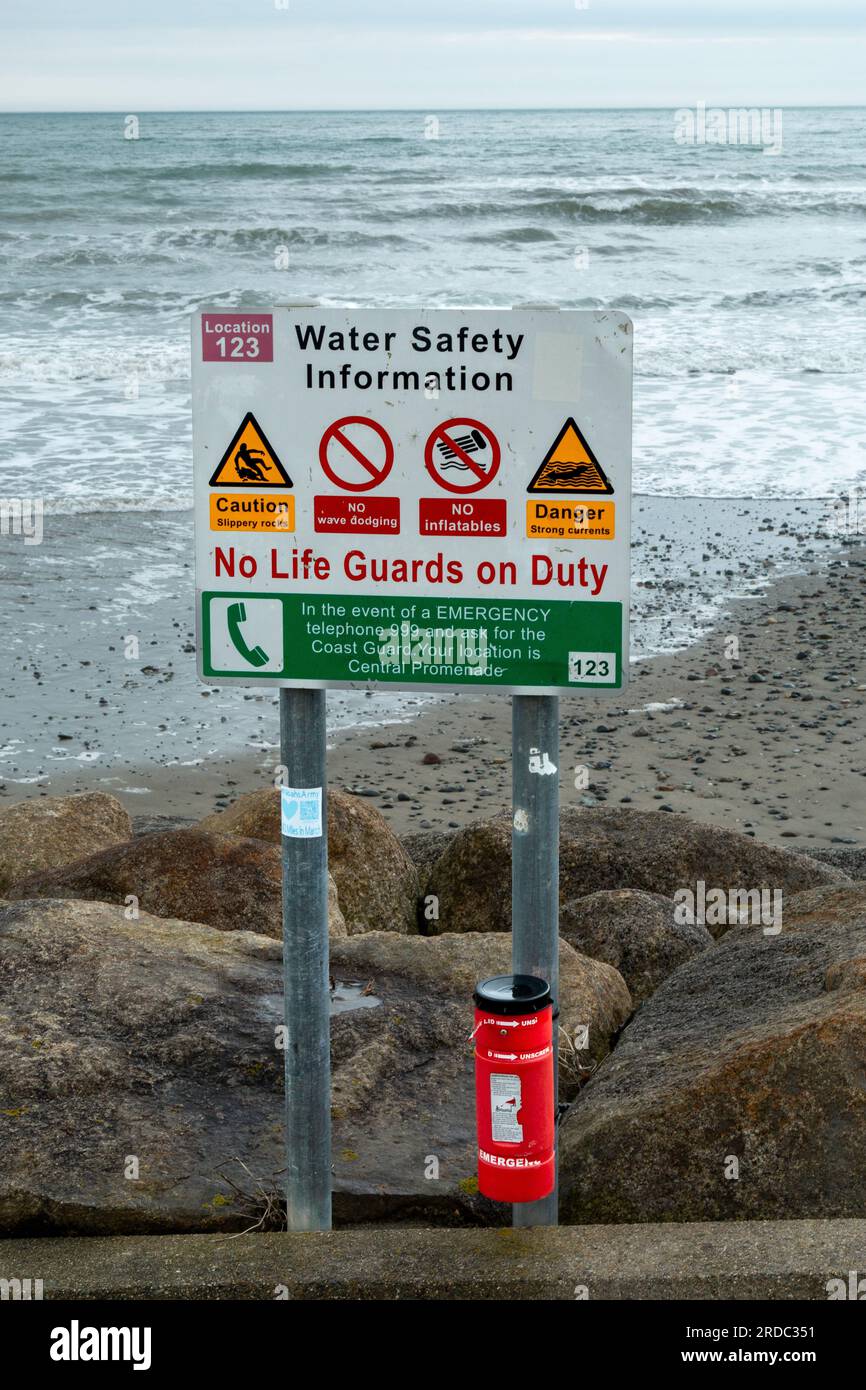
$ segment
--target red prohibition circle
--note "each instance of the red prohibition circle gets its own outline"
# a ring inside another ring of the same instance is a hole
[[[354,492],[365,492],[376,487],[387,478],[393,466],[395,454],[393,443],[389,434],[377,421],[363,416],[342,417],[327,428],[321,439],[319,449],[319,460],[323,470],[332,483],[343,489]],[[346,425],[363,425],[373,430],[386,447],[384,464],[376,463],[366,456],[365,452],[342,432]],[[328,449],[333,440],[338,444],[371,474],[369,481],[359,482],[347,481],[341,477],[329,460]]]
[[[495,477],[498,472],[501,460],[501,450],[498,440],[490,428],[479,421],[466,417],[458,417],[443,422],[434,429],[426,442],[424,459],[426,468],[433,481],[447,491],[458,494],[469,494],[477,492],[486,487]],[[455,427],[479,431],[489,443],[492,459],[489,471],[484,472],[476,466],[471,455],[466,453],[445,433]],[[436,469],[434,450],[440,439],[444,439],[447,444],[464,462],[476,480],[468,485],[460,485],[442,476]]]

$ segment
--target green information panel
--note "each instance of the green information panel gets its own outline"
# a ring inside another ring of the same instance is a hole
[[[201,673],[204,678],[242,677],[305,684],[351,685],[375,682],[436,687],[469,686],[620,688],[622,684],[622,611],[620,603],[523,600],[510,602],[402,596],[399,601],[364,600],[355,595],[303,596],[222,591],[202,593],[201,631],[204,635]]]

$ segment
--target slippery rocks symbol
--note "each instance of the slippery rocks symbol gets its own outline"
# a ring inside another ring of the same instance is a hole
[[[292,481],[264,432],[252,413],[247,411],[208,483],[212,487],[257,487],[292,488]]]

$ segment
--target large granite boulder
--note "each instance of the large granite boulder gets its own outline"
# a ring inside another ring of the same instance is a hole
[[[405,833],[400,838],[404,849],[416,868],[418,875],[419,895],[424,896],[432,870],[447,848],[455,833],[451,830],[439,830],[431,829]]]
[[[283,1147],[282,965],[280,944],[267,937],[146,915],[130,922],[112,904],[36,899],[12,903],[0,915],[0,1233],[113,1233],[248,1227],[279,1222],[285,1157]],[[399,1214],[449,1220],[503,1215],[476,1196],[471,991],[478,978],[509,970],[510,940],[502,936],[425,938],[375,933],[331,942],[334,1205],[338,1219]],[[587,960],[561,945],[563,1029],[589,1028],[590,1054],[599,1058],[630,1011],[629,993],[612,967]]]
[[[713,938],[705,926],[678,922],[674,901],[661,895],[628,888],[594,893],[564,904],[560,911],[559,934],[577,950],[594,959],[606,961],[619,971],[626,983],[636,1006],[652,994],[662,981],[687,960],[714,945]]]
[[[281,1014],[281,947],[267,937],[145,915],[128,922],[117,907],[98,902],[39,900],[16,903],[0,911],[0,1194],[0,1231],[123,1233],[127,1231],[206,1229],[237,1223],[238,1200],[219,1170],[241,1179],[240,1159],[255,1170],[260,1158],[270,1173],[277,1154],[272,1135],[281,1121],[282,1055],[274,1045]]]
[[[832,847],[804,849],[804,853],[820,862],[830,864],[839,868],[852,880],[866,880],[866,848],[851,846],[832,846]]]
[[[89,792],[59,797],[36,797],[0,810],[0,893],[15,882],[35,872],[55,869],[87,857],[103,849],[128,841],[132,834],[132,822],[126,810],[117,798],[102,792]]]
[[[631,888],[672,898],[679,889],[695,892],[699,880],[708,888],[781,890],[783,896],[826,883],[849,881],[843,870],[802,855],[768,846],[737,832],[660,812],[644,812],[621,808],[565,808],[560,816],[560,900],[562,904],[598,891]],[[509,931],[511,923],[511,818],[505,815],[459,830],[429,875],[428,891],[439,898],[439,931]]]
[[[334,1080],[335,1131],[334,1170],[343,1195],[341,1209],[354,1216],[405,1209],[432,1216],[464,1207],[500,1214],[502,1209],[470,1197],[475,1189],[476,1163],[471,995],[478,980],[511,971],[510,936],[453,934],[432,938],[373,933],[336,943],[331,952],[332,973],[366,981],[387,1006],[384,1015],[355,1015],[368,1033],[352,1058],[347,1056]],[[560,942],[560,1097],[569,1099],[597,1061],[607,1053],[612,1038],[632,1012],[630,998],[621,977],[610,966],[584,958]],[[431,1158],[439,1177],[430,1178]]]
[[[866,886],[851,884],[818,888],[787,899],[783,930],[775,936],[751,925],[732,928],[717,945],[683,964],[644,1004],[578,1098],[561,1132],[562,1219],[578,1223],[861,1216],[866,1208],[866,1169],[861,1161],[866,1139]]]
[[[328,790],[328,859],[350,935],[375,929],[411,933],[416,931],[418,872],[382,814],[363,799],[338,790]],[[267,788],[243,795],[229,807],[202,820],[201,830],[227,835],[247,836],[280,845],[280,790]]]
[[[280,939],[282,935],[281,855],[279,849],[260,840],[214,834],[195,829],[160,832],[133,840],[60,870],[31,876],[10,888],[8,896],[15,899],[41,897],[70,898],[137,906],[157,916],[200,921],[226,931],[250,931]],[[346,932],[333,883],[329,887],[330,931],[337,936]]]

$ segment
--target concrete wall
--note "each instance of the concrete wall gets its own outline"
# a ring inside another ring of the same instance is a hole
[[[830,1220],[577,1227],[532,1230],[482,1229],[361,1228],[317,1234],[196,1235],[0,1240],[0,1279],[42,1279],[45,1299],[274,1299],[285,1289],[291,1299],[626,1299],[827,1299],[827,1280],[857,1271],[866,1276],[866,1220]]]

